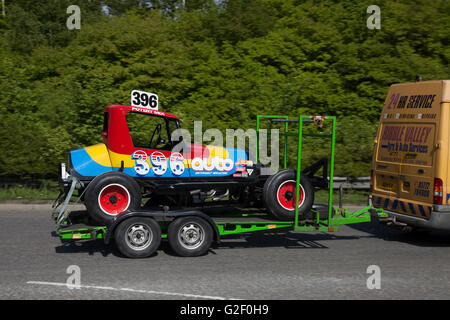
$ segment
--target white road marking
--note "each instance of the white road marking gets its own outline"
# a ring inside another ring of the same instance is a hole
[[[217,300],[240,300],[238,299],[221,297],[217,296],[211,296],[191,294],[179,293],[162,291],[144,290],[135,289],[127,288],[117,288],[100,286],[88,285],[80,285],[79,288],[96,289],[103,290],[120,291],[124,291],[136,293],[153,294],[164,295],[177,296],[181,296],[191,298],[195,298]],[[70,288],[67,283],[50,282],[38,281],[28,281],[27,284],[42,285],[58,286]]]

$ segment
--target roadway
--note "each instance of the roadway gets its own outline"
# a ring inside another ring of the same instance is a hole
[[[114,246],[105,246],[102,241],[63,243],[54,235],[55,225],[50,219],[50,206],[46,204],[26,204],[4,203],[0,205],[0,299],[211,299],[396,299],[446,299],[450,290],[450,232],[436,232],[417,236],[390,229],[375,222],[343,227],[338,232],[330,233],[265,232],[226,237],[220,246],[211,249],[207,255],[193,258],[183,258],[174,255],[165,241],[154,256],[146,259],[134,260],[121,257]],[[367,284],[368,277],[367,268],[372,265],[379,266],[381,274],[381,289],[368,289]],[[81,289],[70,289],[65,285],[68,278],[67,268],[72,265],[79,266]]]

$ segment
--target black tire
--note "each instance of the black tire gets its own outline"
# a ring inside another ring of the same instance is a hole
[[[265,206],[271,216],[279,220],[289,221],[294,220],[295,210],[295,197],[294,188],[291,187],[293,183],[295,187],[296,177],[296,170],[282,170],[271,176],[265,183],[263,191],[263,198]],[[314,200],[314,189],[311,183],[307,177],[302,175],[300,178],[300,187],[303,194],[303,199],[300,192],[299,216],[303,216],[311,210]],[[283,188],[287,191],[283,194]]]
[[[180,256],[186,257],[199,256],[205,254],[210,248],[213,238],[213,230],[209,223],[203,219],[198,217],[182,217],[176,219],[170,223],[168,230],[168,237],[169,243],[173,251]]]
[[[107,172],[96,177],[88,186],[85,196],[85,205],[91,217],[100,224],[109,225],[117,214],[126,210],[135,210],[140,208],[142,196],[140,188],[136,181],[131,177],[126,174],[119,172]]]
[[[129,218],[120,223],[115,230],[114,239],[119,252],[126,257],[131,258],[145,258],[153,254],[158,248],[161,242],[161,229],[158,223],[153,218],[137,217]]]

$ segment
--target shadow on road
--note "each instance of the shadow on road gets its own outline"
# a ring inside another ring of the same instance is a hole
[[[214,248],[222,249],[247,248],[272,248],[299,249],[328,249],[328,247],[322,244],[321,241],[332,240],[356,240],[362,237],[353,235],[349,236],[341,235],[337,233],[300,233],[272,230],[266,231],[252,232],[221,237],[221,244],[217,246],[213,244],[212,248],[208,253],[215,254]],[[62,240],[60,245],[55,248],[56,253],[85,253],[92,255],[98,253],[105,257],[111,255],[122,257],[121,255],[113,244],[107,245],[101,240],[88,240],[82,241],[66,240]],[[86,221],[87,215],[85,210],[71,212],[71,218],[77,222],[83,217],[83,224],[79,227],[92,226]],[[176,256],[170,247],[169,243],[163,240],[158,251],[163,252],[171,256]],[[220,213],[220,208],[211,208],[205,211],[212,215]],[[269,219],[266,216],[257,218],[252,217],[253,220],[257,219],[262,220]],[[248,209],[247,212],[252,213],[255,209]],[[56,232],[52,232],[52,236],[57,237]],[[227,208],[229,212],[233,212],[234,209]],[[73,228],[78,227],[75,224]]]
[[[373,222],[349,225],[350,228],[365,233],[362,235],[340,235],[339,232],[335,233],[303,233],[271,231],[263,231],[233,235],[223,236],[219,245],[214,244],[207,254],[216,254],[215,249],[267,248],[304,249],[326,249],[330,248],[320,242],[331,240],[335,241],[342,240],[357,240],[363,238],[378,238],[387,241],[400,242],[422,247],[450,247],[450,232],[440,231],[435,231],[428,233],[409,233],[384,226],[376,221],[371,221]],[[74,241],[70,240],[63,240],[60,246],[55,247],[55,253],[86,253],[90,255],[100,254],[105,257],[111,255],[124,258],[115,247],[113,243],[107,245],[101,240]],[[158,255],[158,251],[170,256],[178,257],[171,249],[168,241],[163,240],[157,252],[152,257]]]
[[[275,231],[265,231],[233,235],[223,236],[219,245],[214,244],[207,254],[216,254],[215,249],[265,248],[305,249],[328,249],[328,247],[319,242],[329,240],[356,240],[360,238],[359,236],[342,236],[337,234],[321,233],[308,234],[308,233],[279,232]],[[86,253],[90,255],[100,254],[105,257],[112,255],[123,258],[116,248],[113,243],[108,245],[104,244],[103,240],[88,240],[84,241],[62,240],[60,245],[55,247],[55,252],[63,254],[66,253]],[[157,252],[153,256],[157,255],[159,250],[170,256],[177,256],[170,247],[168,241],[163,240]]]
[[[74,241],[70,240],[62,240],[62,245],[55,247],[55,253],[86,253],[91,256],[92,256],[98,253],[105,257],[112,255],[121,258],[128,259],[125,257],[118,251],[113,243],[107,245],[101,240]],[[147,258],[153,257],[158,255],[158,252],[156,252]]]
[[[279,247],[290,249],[327,249],[329,248],[321,243],[321,241],[332,240],[355,240],[361,238],[358,236],[345,236],[337,234],[325,233],[303,233],[267,231],[265,232],[258,232],[239,235],[231,235],[222,237],[222,243],[220,244],[220,248],[256,248]]]
[[[437,231],[439,230],[420,232],[409,232],[396,229],[383,225],[375,220],[368,223],[364,223],[349,225],[350,228],[363,232],[364,232],[386,241],[392,241],[401,242],[422,247],[450,247],[450,231]]]
[[[108,245],[104,244],[103,240],[93,240],[81,241],[65,240],[61,240],[61,245],[54,248],[56,253],[87,253],[90,255],[94,255],[95,253],[99,253],[105,257],[111,254],[119,255],[114,246],[112,245]]]
[[[321,233],[317,232],[311,233],[300,233],[274,230],[254,232],[233,235],[223,236],[220,245],[213,245],[213,248],[223,249],[256,248],[274,248],[297,249],[329,249],[322,241],[334,240],[357,240],[363,238],[376,238],[388,241],[405,243],[422,247],[450,247],[450,231],[435,231],[424,233],[420,232],[407,232],[391,228],[381,224],[376,219],[371,222],[347,225],[348,228],[344,235],[341,230],[334,233]],[[111,255],[122,257],[113,244],[106,246],[102,240],[96,240],[78,241],[66,240],[55,248],[56,253],[85,253],[92,255],[98,253],[105,257]],[[176,256],[171,249],[167,241],[162,241],[159,251],[171,256]],[[358,233],[352,232],[348,229],[360,231]],[[208,252],[214,254],[214,250],[212,249]]]

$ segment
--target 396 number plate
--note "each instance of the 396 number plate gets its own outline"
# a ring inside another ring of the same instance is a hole
[[[156,94],[137,90],[133,90],[131,93],[131,106],[147,108],[155,110],[158,110],[158,97]]]

